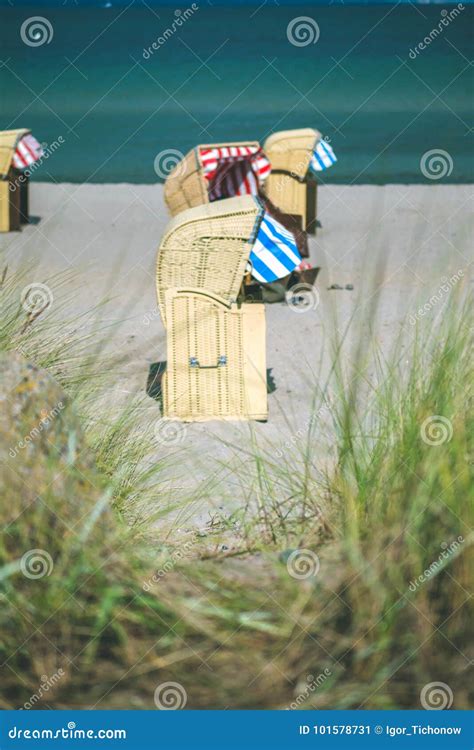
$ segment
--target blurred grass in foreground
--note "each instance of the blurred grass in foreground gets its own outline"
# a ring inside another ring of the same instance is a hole
[[[61,674],[34,702],[34,707],[154,708],[155,688],[169,680],[182,684],[189,708],[419,708],[422,687],[436,681],[448,684],[455,708],[468,708],[471,688],[469,626],[472,621],[470,574],[472,570],[472,412],[471,309],[454,304],[434,333],[419,332],[402,357],[386,363],[379,352],[372,353],[377,365],[377,388],[367,388],[360,359],[367,347],[362,338],[349,379],[336,358],[329,385],[337,395],[329,407],[333,430],[333,462],[309,481],[317,453],[319,418],[310,419],[297,462],[275,460],[275,450],[260,447],[251,429],[245,465],[254,493],[238,516],[242,555],[206,557],[197,536],[179,544],[160,536],[160,521],[173,504],[160,483],[161,466],[151,434],[142,426],[142,396],[107,412],[102,395],[120,375],[120,363],[99,357],[102,332],[90,325],[49,323],[40,316],[28,322],[18,300],[24,278],[4,278],[1,293],[2,320],[0,351],[20,350],[28,359],[49,370],[70,396],[39,446],[9,459],[11,445],[31,430],[45,406],[41,397],[27,398],[15,424],[4,430],[0,554],[0,658],[2,666],[1,708],[18,708],[33,698],[46,678]],[[22,574],[21,557],[29,550],[46,550],[55,567],[38,581]],[[48,392],[49,408],[61,398],[61,389],[53,383]],[[322,404],[311,405],[316,415]]]

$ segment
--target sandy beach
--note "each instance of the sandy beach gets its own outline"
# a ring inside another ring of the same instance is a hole
[[[310,241],[311,263],[322,267],[311,308],[300,315],[283,303],[267,305],[267,363],[277,389],[269,396],[269,419],[266,424],[225,423],[185,424],[171,435],[161,421],[158,403],[145,394],[150,365],[166,359],[164,333],[155,303],[154,270],[157,249],[168,219],[161,185],[90,185],[33,183],[31,190],[32,223],[21,232],[0,235],[1,261],[11,269],[26,268],[28,282],[48,283],[55,299],[48,314],[54,315],[56,299],[67,297],[67,287],[56,290],[51,280],[59,272],[71,271],[69,314],[80,314],[108,297],[104,320],[114,324],[109,343],[116,350],[127,354],[126,376],[120,377],[116,399],[143,393],[143,422],[157,424],[157,459],[173,458],[163,469],[163,481],[171,504],[184,492],[195,491],[196,503],[185,509],[182,522],[192,517],[194,525],[205,525],[214,511],[233,509],[253,492],[246,484],[250,439],[252,435],[274,460],[295,460],[307,431],[312,402],[330,371],[335,331],[341,336],[353,319],[342,349],[350,372],[355,345],[361,334],[369,347],[374,342],[387,357],[403,329],[402,354],[416,331],[415,320],[433,326],[454,288],[466,288],[470,282],[472,221],[468,209],[471,185],[387,186],[326,186],[319,189],[318,216],[322,226]],[[314,436],[315,474],[322,467],[327,450],[318,426]],[[237,488],[228,481],[228,466],[240,466],[241,488]],[[321,425],[330,423],[330,408],[318,416]],[[352,284],[353,290],[328,288],[332,285]],[[370,364],[365,374],[369,381],[376,373]],[[187,462],[176,459],[182,453]]]

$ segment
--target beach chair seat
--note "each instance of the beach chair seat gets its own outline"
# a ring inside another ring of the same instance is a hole
[[[263,304],[244,304],[239,308],[236,303],[229,304],[225,299],[198,289],[168,289],[165,296],[167,326],[167,368],[163,378],[163,401],[164,413],[167,418],[186,421],[225,420],[267,420],[266,360],[265,355],[265,310]]]
[[[336,158],[332,149],[317,130],[306,128],[275,133],[268,137],[264,144],[264,150],[271,162],[271,172],[265,183],[265,193],[271,202],[300,226],[302,230],[312,234],[316,234],[317,220],[317,173],[328,167],[335,162]]]
[[[174,168],[167,177],[164,187],[164,197],[170,213],[174,216],[185,209],[236,196],[257,195],[270,171],[270,165],[258,141],[247,141],[216,144],[201,144],[188,153]]]
[[[40,144],[35,140],[28,129],[18,129],[6,131],[0,131],[0,232],[19,231],[22,224],[27,223],[29,219],[29,178],[27,168],[41,157],[42,151]]]

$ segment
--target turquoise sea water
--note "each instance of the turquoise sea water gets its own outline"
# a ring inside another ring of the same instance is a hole
[[[175,21],[191,4],[183,5],[180,11],[161,7],[79,8],[69,3],[62,7],[1,8],[0,129],[29,126],[40,141],[50,143],[61,138],[63,142],[33,176],[40,180],[154,183],[158,178],[154,168],[156,154],[171,149],[184,153],[195,144],[236,139],[262,139],[275,130],[312,126],[328,137],[339,159],[337,165],[321,175],[324,181],[343,183],[429,183],[420,169],[420,158],[432,148],[448,153],[452,171],[443,178],[444,182],[473,182],[474,173],[472,150],[472,48],[473,6],[467,6],[420,50],[418,46],[455,6],[277,6],[200,7],[178,26]],[[308,17],[320,30],[317,42],[298,47],[288,40],[288,24],[300,16]],[[21,39],[21,25],[34,15],[46,18],[50,25],[49,43],[31,47]]]

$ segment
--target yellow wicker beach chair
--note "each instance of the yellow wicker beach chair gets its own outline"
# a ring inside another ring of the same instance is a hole
[[[164,415],[169,418],[187,421],[226,420],[267,420],[266,360],[265,355],[265,309],[263,304],[229,304],[225,299],[198,289],[169,289],[165,296],[167,327],[167,368],[163,378],[163,399]]]
[[[199,206],[183,212],[169,222],[161,243],[157,260],[156,287],[161,316],[166,327],[165,292],[170,288],[191,288],[200,289],[223,298],[230,304],[237,300],[245,271],[253,237],[258,221],[264,210],[259,201],[252,196],[242,196]]]
[[[6,131],[0,131],[0,232],[16,231],[21,229],[21,224],[28,222],[28,177],[15,168],[12,163],[14,153],[18,142],[31,131],[26,128]]]
[[[277,132],[268,137],[264,144],[264,150],[271,163],[271,172],[265,183],[265,192],[270,201],[280,210],[298,220],[302,229],[309,233],[316,234],[317,183],[309,168],[312,155],[316,145],[321,138],[321,134],[316,130],[308,128],[303,129]]]
[[[164,195],[165,201],[172,216],[176,215],[180,212],[190,208],[211,202],[209,195],[209,184],[205,176],[201,152],[208,149],[240,147],[260,148],[260,144],[255,141],[244,141],[215,144],[201,144],[190,151],[174,168],[167,177],[164,186]]]
[[[166,418],[194,421],[213,419],[265,419],[267,414],[265,354],[265,311],[262,303],[245,303],[238,307],[237,302],[252,245],[264,210],[259,200],[251,195],[219,201],[186,210],[169,223],[158,252],[156,283],[159,308],[167,333],[167,368],[163,378],[163,413]]]

